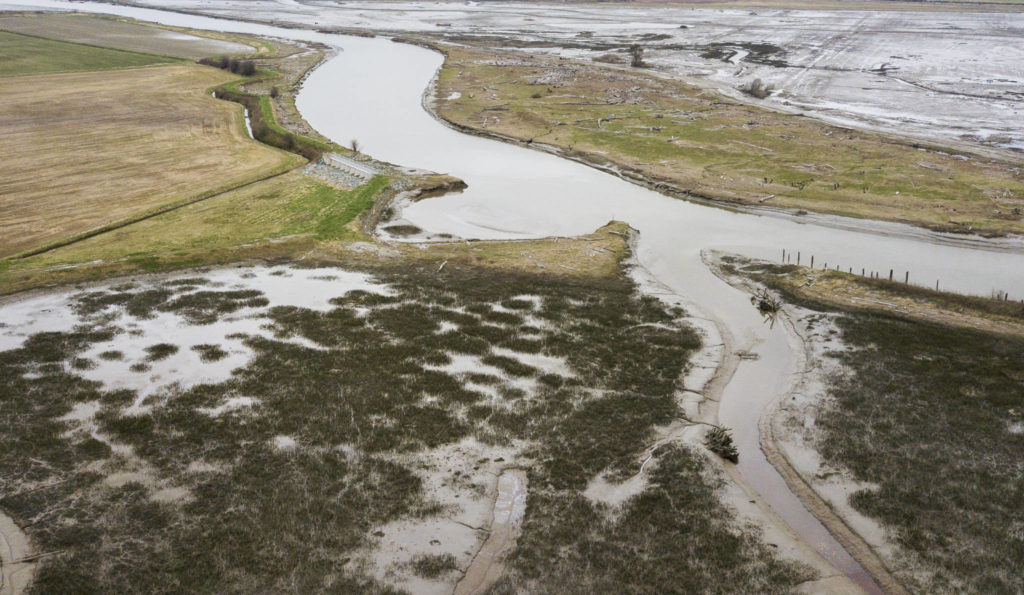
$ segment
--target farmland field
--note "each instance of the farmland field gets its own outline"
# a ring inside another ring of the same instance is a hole
[[[156,68],[7,78],[0,90],[6,116],[0,124],[0,153],[6,156],[0,165],[0,256],[10,256],[162,207],[208,196],[289,168],[301,159],[249,140],[241,121],[240,107],[215,100],[204,92],[209,88],[233,79],[234,75],[198,65],[176,65]]]
[[[340,190],[297,172],[291,172],[251,185],[40,254],[10,262],[0,272],[0,294],[41,283],[55,281],[59,272],[93,277],[105,274],[152,270],[159,268],[230,260],[234,258],[277,256],[311,248],[319,240],[350,239],[359,235],[346,226],[370,203],[387,181],[383,177],[353,190]]]
[[[19,14],[0,17],[0,29],[13,32],[55,40],[100,46],[120,50],[181,58],[196,58],[212,55],[246,54],[253,51],[252,47],[246,45],[174,32],[154,27],[130,23],[109,18],[72,14]]]
[[[88,46],[51,40],[0,30],[0,76],[8,76],[117,69],[137,67],[170,62],[174,59],[162,56]]]

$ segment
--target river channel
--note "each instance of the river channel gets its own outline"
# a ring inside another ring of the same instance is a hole
[[[31,7],[110,13],[173,25],[318,41],[341,49],[308,77],[296,102],[301,113],[316,130],[343,145],[357,138],[364,152],[384,161],[454,175],[468,182],[466,191],[408,205],[401,216],[425,230],[468,238],[516,238],[588,234],[613,219],[625,221],[639,231],[636,259],[659,281],[692,304],[696,314],[713,319],[731,343],[730,349],[757,353],[757,359],[743,359],[722,394],[719,422],[732,428],[740,451],[739,474],[793,530],[834,566],[868,591],[878,590],[866,573],[801,504],[759,449],[758,424],[763,412],[789,387],[799,359],[782,325],[767,326],[744,293],[719,280],[703,263],[702,251],[711,249],[778,261],[783,249],[815,256],[816,262],[857,270],[895,271],[898,279],[909,270],[910,281],[983,296],[1000,289],[1019,299],[1024,297],[1024,244],[1018,241],[991,241],[938,234],[903,225],[821,217],[796,217],[788,214],[738,212],[670,198],[586,166],[550,154],[456,132],[434,119],[423,107],[423,96],[444,58],[434,51],[381,38],[348,37],[153,10],[95,4],[38,0]]]

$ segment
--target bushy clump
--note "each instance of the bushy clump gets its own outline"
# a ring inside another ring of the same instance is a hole
[[[429,579],[434,579],[452,571],[457,570],[456,559],[451,553],[446,553],[442,554],[422,554],[414,557],[411,563],[414,573],[418,576]]]
[[[767,85],[759,78],[757,78],[748,85],[741,89],[743,92],[753,97],[760,99],[767,98],[774,91],[774,87],[771,85]]]
[[[222,349],[219,345],[209,344],[192,345],[192,350],[197,352],[200,356],[201,361],[206,362],[215,362],[227,357],[228,353]]]
[[[704,443],[709,450],[723,458],[734,463],[738,463],[738,458],[739,454],[733,441],[730,430],[724,427],[717,426],[709,430],[705,437]]]
[[[178,313],[194,324],[211,324],[224,315],[232,313],[243,308],[251,308],[268,306],[269,302],[259,290],[251,289],[222,291],[204,290],[180,295],[157,306],[161,311]]]
[[[112,306],[121,306],[130,315],[141,318],[148,318],[152,316],[152,312],[173,295],[172,290],[161,288],[138,291],[124,288],[120,289],[112,289],[108,291],[96,291],[77,295],[72,298],[72,306],[77,315],[88,316],[96,314]]]
[[[159,343],[146,347],[144,350],[147,354],[146,360],[150,362],[163,360],[179,351],[178,346],[166,343]]]

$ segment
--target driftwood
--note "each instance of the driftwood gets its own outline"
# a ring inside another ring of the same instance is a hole
[[[755,292],[751,297],[751,303],[757,307],[762,314],[775,314],[781,309],[782,305],[781,299],[769,292],[767,289],[763,288],[759,292]]]
[[[714,426],[708,433],[705,438],[705,446],[714,453],[725,459],[738,464],[738,452],[733,442],[730,430],[724,427],[718,426]]]

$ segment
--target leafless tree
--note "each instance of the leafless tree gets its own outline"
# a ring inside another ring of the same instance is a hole
[[[643,57],[643,47],[637,44],[633,44],[629,49],[631,56],[631,66],[639,68],[644,66]]]

